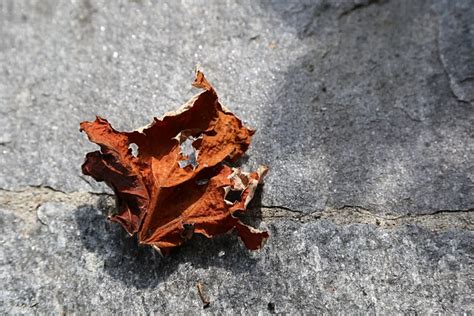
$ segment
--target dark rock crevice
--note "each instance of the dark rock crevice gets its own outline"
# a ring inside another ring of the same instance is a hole
[[[339,19],[344,17],[357,11],[372,5],[375,4],[379,4],[385,2],[387,2],[383,0],[366,0],[366,1],[359,3],[354,4],[352,7],[341,12],[338,17]]]

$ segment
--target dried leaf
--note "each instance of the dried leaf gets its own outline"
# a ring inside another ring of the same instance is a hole
[[[161,119],[155,118],[151,124],[134,132],[118,132],[105,119],[98,117],[94,122],[81,122],[81,131],[85,131],[90,140],[100,146],[100,151],[88,153],[82,168],[84,174],[92,176],[96,181],[103,181],[113,189],[117,202],[117,213],[109,215],[110,219],[119,223],[131,234],[137,234],[140,243],[150,245],[161,251],[166,251],[181,244],[192,236],[194,232],[202,234],[210,238],[235,229],[248,249],[259,249],[269,233],[259,231],[243,224],[233,214],[238,211],[244,211],[252,198],[256,188],[267,171],[267,167],[260,167],[255,173],[246,173],[228,166],[223,162],[233,162],[240,158],[248,148],[254,131],[244,126],[238,118],[219,103],[216,92],[201,72],[197,72],[193,86],[206,90],[195,96],[175,112],[170,113]],[[231,201],[227,197],[238,192],[238,198]]]

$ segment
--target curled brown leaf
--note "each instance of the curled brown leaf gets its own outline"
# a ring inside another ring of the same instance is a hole
[[[136,234],[140,243],[150,245],[161,251],[166,251],[183,243],[195,233],[203,234],[209,238],[235,229],[248,249],[259,249],[269,234],[244,225],[233,213],[243,212],[254,195],[255,190],[267,171],[267,167],[260,167],[255,173],[246,173],[238,169],[229,167],[226,163],[233,163],[242,156],[248,148],[254,131],[244,126],[238,118],[220,104],[216,92],[201,72],[197,72],[193,85],[205,90],[190,100],[179,109],[160,119],[155,118],[150,125],[133,132],[118,132],[105,119],[98,117],[92,122],[81,122],[81,128],[88,136],[90,140],[100,146],[100,150],[87,154],[82,169],[83,173],[105,183],[112,188],[116,196],[117,211],[108,218],[121,224],[129,234]],[[233,201],[228,201],[227,196],[230,192],[238,192],[239,198]]]

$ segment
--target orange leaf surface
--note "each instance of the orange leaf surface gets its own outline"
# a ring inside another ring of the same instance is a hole
[[[244,211],[267,170],[267,167],[259,167],[255,173],[246,173],[228,166],[223,162],[234,162],[243,155],[248,148],[254,131],[244,126],[238,118],[219,103],[216,92],[201,72],[197,72],[193,85],[205,90],[190,100],[179,109],[160,119],[155,118],[151,124],[134,132],[118,132],[105,119],[98,117],[92,122],[81,122],[81,128],[88,136],[90,140],[100,146],[100,150],[87,154],[82,169],[83,173],[92,177],[98,181],[103,181],[112,188],[116,196],[117,211],[109,216],[110,220],[120,223],[130,235],[136,234],[140,243],[150,245],[161,251],[167,251],[174,247],[178,246],[191,237],[193,233],[200,233],[210,238],[235,229],[248,249],[259,249],[269,233],[259,231],[243,224],[233,214],[238,211]],[[241,196],[233,201],[228,201],[227,194],[236,193]],[[139,148],[137,154],[133,152],[133,147]]]

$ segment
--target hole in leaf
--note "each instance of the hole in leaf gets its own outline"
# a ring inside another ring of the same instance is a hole
[[[240,202],[243,191],[241,190],[233,190],[231,189],[226,195],[224,199],[227,202],[233,204],[238,201]]]
[[[193,171],[198,165],[198,161],[197,163],[198,156],[198,152],[199,152],[193,145],[193,143],[199,139],[192,136],[188,136],[184,141],[180,143],[180,151],[181,155],[186,159],[184,160],[179,160],[178,163],[180,168],[184,168],[189,165],[193,166]]]
[[[209,181],[209,179],[197,179],[196,182],[196,184],[200,186],[203,185],[207,184]]]
[[[185,239],[190,239],[192,236],[194,232],[194,225],[189,223],[183,223],[183,230],[181,234],[181,238],[182,237]]]
[[[132,156],[137,157],[139,153],[138,149],[138,145],[134,144],[136,143],[132,143],[128,145],[130,146],[128,147],[131,151]]]

